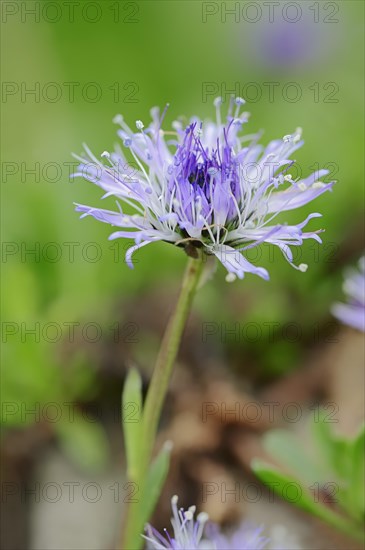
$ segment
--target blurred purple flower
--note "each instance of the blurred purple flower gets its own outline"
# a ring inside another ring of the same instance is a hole
[[[269,6],[268,2],[263,9],[262,16],[255,24],[244,26],[244,32],[239,32],[238,36],[231,32],[230,36],[238,43],[239,62],[242,63],[242,52],[249,50],[251,55],[246,56],[245,63],[249,63],[255,70],[264,71],[266,76],[268,70],[277,79],[278,75],[285,73],[292,76],[297,74],[299,78],[298,70],[306,70],[325,65],[336,59],[344,41],[344,18],[341,24],[336,25],[336,34],[332,33],[328,25],[324,20],[326,16],[324,12],[318,13],[323,7],[318,6],[317,14],[313,11],[314,5],[304,2],[301,7],[298,3],[286,3]],[[332,22],[338,18],[333,13]]]
[[[326,28],[323,25],[315,24],[307,19],[303,18],[295,23],[288,22],[281,20],[259,26],[256,33],[251,33],[251,45],[255,60],[259,60],[264,64],[272,68],[279,69],[290,69],[315,62],[322,58],[326,55],[328,49],[325,38],[327,38]]]
[[[342,322],[365,333],[365,255],[359,260],[359,271],[352,269],[347,271],[345,280],[343,285],[343,289],[348,298],[348,304],[339,303],[335,303],[332,308],[332,314]]]
[[[263,528],[262,526],[258,527],[254,527],[245,522],[243,522],[238,528],[229,535],[222,534],[216,525],[212,524],[208,524],[207,528],[207,532],[209,539],[212,543],[212,548],[216,550],[261,550],[267,547],[269,541],[266,537],[262,536]]]
[[[172,132],[164,132],[161,127],[166,109],[161,117],[157,108],[151,111],[153,121],[146,130],[141,120],[136,122],[138,133],[133,133],[119,114],[115,120],[122,128],[117,132],[134,159],[137,169],[132,173],[125,157],[120,148],[112,154],[105,152],[101,155],[108,163],[103,165],[85,145],[86,158],[77,157],[81,163],[75,176],[81,176],[99,185],[105,192],[104,197],[113,196],[134,208],[135,214],[125,214],[118,202],[118,211],[111,211],[77,204],[76,210],[119,228],[109,238],[132,238],[136,243],[126,252],[126,262],[133,268],[132,255],[139,248],[156,241],[165,241],[184,248],[189,255],[197,258],[199,248],[207,255],[215,255],[228,271],[227,280],[232,282],[236,277],[243,278],[246,272],[254,273],[267,280],[270,276],[265,268],[252,265],[241,252],[265,242],[278,246],[291,265],[303,272],[308,267],[304,264],[294,265],[290,245],[300,246],[306,238],[321,241],[317,231],[304,232],[303,229],[311,218],[319,217],[320,213],[313,213],[297,225],[273,224],[277,214],[303,206],[331,188],[333,182],[326,184],[316,180],[328,174],[328,170],[320,170],[301,180],[294,180],[288,171],[293,163],[289,158],[302,144],[301,129],[272,142],[265,148],[257,144],[260,134],[238,137],[243,124],[247,121],[248,113],[240,113],[244,100],[231,98],[225,124],[221,118],[221,97],[215,101],[216,123],[192,119],[185,129],[180,122],[174,121]]]
[[[260,550],[265,548],[268,540],[261,536],[262,528],[253,528],[243,523],[232,535],[227,537],[221,533],[216,525],[211,523],[207,524],[208,520],[207,514],[203,513],[199,514],[196,519],[194,518],[195,512],[195,506],[191,507],[186,511],[177,507],[178,497],[174,496],[171,501],[173,514],[171,521],[173,528],[173,536],[171,537],[165,528],[163,536],[155,529],[149,525],[145,528],[147,533],[144,537],[147,541],[147,548],[150,550],[162,550],[166,549],[175,550]]]

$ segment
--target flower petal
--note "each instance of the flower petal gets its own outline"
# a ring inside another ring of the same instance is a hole
[[[241,280],[246,272],[255,274],[266,280],[269,280],[269,275],[266,269],[255,266],[245,258],[238,250],[226,245],[217,245],[212,251],[221,263],[222,263],[229,273],[235,274]]]

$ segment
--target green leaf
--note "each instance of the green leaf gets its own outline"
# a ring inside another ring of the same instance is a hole
[[[309,485],[320,480],[323,476],[323,471],[313,463],[305,453],[302,447],[298,436],[287,430],[278,430],[267,431],[263,438],[263,444],[266,451],[301,480]]]
[[[158,455],[151,464],[146,477],[145,481],[139,489],[140,500],[135,506],[134,512],[129,520],[130,536],[128,542],[128,548],[140,549],[143,545],[143,539],[141,535],[147,522],[151,516],[161,492],[162,487],[168,474],[172,444],[168,440],[165,444]]]
[[[54,424],[54,427],[59,437],[59,444],[63,450],[73,462],[83,470],[94,472],[104,468],[107,464],[109,459],[109,444],[104,430],[98,422],[86,422],[79,413],[66,409],[62,416],[63,420]]]
[[[326,507],[319,503],[315,502],[315,495],[310,494],[297,480],[283,474],[271,466],[260,460],[254,459],[251,465],[252,469],[260,479],[282,498],[321,519],[336,528],[359,540],[363,540],[363,532],[357,525]]]
[[[254,459],[251,466],[253,470],[259,478],[283,499],[295,504],[301,508],[316,515],[319,515],[315,509],[319,506],[314,501],[313,496],[304,489],[300,482],[294,478],[284,474],[268,464],[258,459]]]
[[[365,427],[362,427],[358,435],[354,440],[352,444],[352,469],[351,476],[349,481],[350,483],[348,491],[349,503],[353,512],[353,513],[358,520],[362,520],[364,516],[365,508],[364,494],[365,478]]]
[[[143,500],[141,507],[141,517],[144,525],[149,519],[154,509],[161,492],[164,483],[168,474],[172,445],[171,441],[167,441],[156,458],[152,463],[148,471]]]
[[[140,375],[136,369],[132,368],[129,372],[125,383],[122,395],[122,420],[124,432],[124,438],[126,451],[127,469],[127,475],[129,480],[134,481],[138,480],[138,476],[141,453],[141,447],[143,439],[142,434],[143,427],[142,422],[142,383]]]
[[[318,420],[313,423],[313,433],[316,441],[323,455],[328,467],[342,479],[348,479],[352,468],[352,463],[351,454],[348,441],[345,438],[334,435],[332,429],[331,430],[332,423],[326,421],[327,412],[320,410]]]

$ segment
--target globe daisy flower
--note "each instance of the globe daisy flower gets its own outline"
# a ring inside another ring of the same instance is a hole
[[[304,264],[295,266],[290,246],[300,246],[305,239],[314,239],[320,242],[319,231],[303,231],[308,222],[321,214],[313,213],[295,225],[276,223],[277,216],[283,212],[301,207],[331,189],[333,182],[326,184],[318,180],[329,173],[322,169],[301,180],[293,179],[289,172],[293,161],[289,157],[303,144],[300,128],[291,134],[270,142],[266,149],[257,144],[261,135],[240,135],[249,114],[241,111],[244,100],[231,98],[226,119],[222,120],[221,107],[222,99],[216,98],[216,122],[204,122],[194,117],[184,128],[180,121],[174,121],[171,132],[162,129],[166,108],[162,114],[155,108],[151,110],[152,122],[146,129],[141,120],[136,121],[137,132],[132,131],[120,114],[113,120],[121,127],[118,131],[124,150],[128,151],[136,168],[133,172],[120,145],[112,154],[106,151],[97,159],[86,145],[84,155],[78,158],[80,165],[76,174],[100,186],[105,193],[103,198],[111,196],[117,198],[117,207],[114,211],[77,204],[75,209],[84,216],[91,216],[116,228],[109,239],[121,238],[134,239],[135,243],[126,253],[126,263],[133,268],[132,254],[140,248],[157,241],[164,241],[183,248],[188,255],[197,257],[201,254],[216,257],[226,268],[228,281],[244,277],[245,273],[253,273],[267,280],[269,276],[267,269],[252,264],[245,256],[245,251],[266,242],[278,247],[290,264],[303,272],[308,267]],[[131,206],[133,213],[123,211],[124,204]]]
[[[203,539],[204,528],[208,519],[207,514],[203,513],[199,514],[195,520],[195,506],[190,507],[189,510],[179,509],[177,505],[178,501],[178,497],[174,495],[171,500],[173,516],[171,522],[173,529],[173,536],[170,536],[166,528],[163,535],[150,525],[146,525],[146,534],[144,537],[148,544],[147,548],[161,550],[165,549],[182,550],[189,549],[193,550],[207,548]]]
[[[195,505],[186,510],[177,508],[178,499],[176,495],[171,499],[173,515],[171,522],[173,529],[173,534],[171,537],[166,528],[163,535],[149,525],[147,525],[145,538],[147,542],[147,548],[150,550],[162,550],[166,549],[177,550],[261,550],[266,547],[268,540],[261,535],[263,528],[256,528],[243,524],[234,532],[229,536],[222,534],[217,526],[212,523],[208,523],[208,515],[203,512],[198,515],[195,520]]]
[[[343,289],[348,298],[347,304],[341,303],[335,303],[332,308],[333,315],[343,323],[361,331],[365,332],[365,255],[359,260],[359,270],[351,269],[347,271],[345,280],[343,284]]]

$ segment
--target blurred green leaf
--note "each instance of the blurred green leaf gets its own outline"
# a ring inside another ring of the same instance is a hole
[[[301,508],[320,517],[320,513],[318,511],[318,504],[314,502],[313,496],[309,494],[298,481],[294,478],[284,474],[263,461],[256,459],[254,459],[251,464],[253,470],[258,477],[276,493],[283,499],[295,504]],[[293,488],[293,497],[288,496],[288,487]]]
[[[254,459],[251,464],[253,470],[259,478],[282,498],[297,506],[303,510],[312,514],[333,526],[360,540],[363,540],[363,533],[361,526],[353,524],[352,522],[334,512],[329,508],[314,500],[316,499],[315,494],[311,494],[295,479],[283,474],[266,463],[260,460]],[[289,488],[293,490],[291,496]]]
[[[59,444],[68,457],[83,470],[94,472],[105,468],[109,459],[109,444],[104,430],[98,422],[91,422],[87,421],[78,413],[67,410],[62,417],[62,421],[54,424],[55,429],[59,437]]]
[[[364,429],[363,427],[355,439],[348,440],[333,433],[333,424],[327,421],[328,415],[324,410],[320,410],[311,426],[317,451],[316,455],[325,459],[317,465],[311,458],[306,447],[295,434],[284,430],[274,430],[264,435],[263,442],[265,450],[294,475],[296,479],[263,462],[257,460],[253,462],[252,467],[259,478],[267,484],[284,499],[321,518],[337,528],[361,540],[361,524],[364,518],[364,471],[365,467],[364,458],[365,452]],[[289,484],[296,484],[297,488],[301,488],[302,495],[293,501],[284,489]],[[336,503],[336,507],[344,512],[347,517],[335,513],[325,504],[331,502]],[[309,492],[303,488],[303,484],[314,491],[312,499]],[[320,501],[320,494],[326,495],[328,491],[329,496]],[[327,500],[335,495],[337,500]]]
[[[348,495],[349,505],[351,505],[355,516],[358,520],[363,521],[364,519],[365,505],[365,497],[364,493],[365,481],[365,427],[363,426],[358,435],[353,441],[352,446],[352,470],[350,480],[350,485],[348,491]]]
[[[72,356],[67,365],[63,366],[62,371],[63,392],[68,396],[70,400],[75,401],[81,398],[86,400],[94,397],[97,389],[96,371],[90,363],[89,358],[87,361],[81,350]]]
[[[122,419],[127,462],[127,471],[128,479],[132,481],[138,479],[139,465],[141,457],[141,444],[143,443],[142,432],[142,383],[141,378],[138,372],[135,368],[131,368],[126,379],[122,395]]]
[[[319,410],[319,415],[317,419],[313,424],[313,433],[317,446],[322,452],[328,468],[332,470],[341,479],[348,479],[352,468],[351,447],[351,443],[343,437],[338,436],[333,433],[333,423],[326,421],[327,412],[326,414],[324,410]]]
[[[301,480],[309,485],[321,479],[323,475],[323,471],[315,464],[311,460],[303,451],[298,436],[287,430],[273,430],[267,432],[263,438],[263,444],[266,451],[287,468]]]

